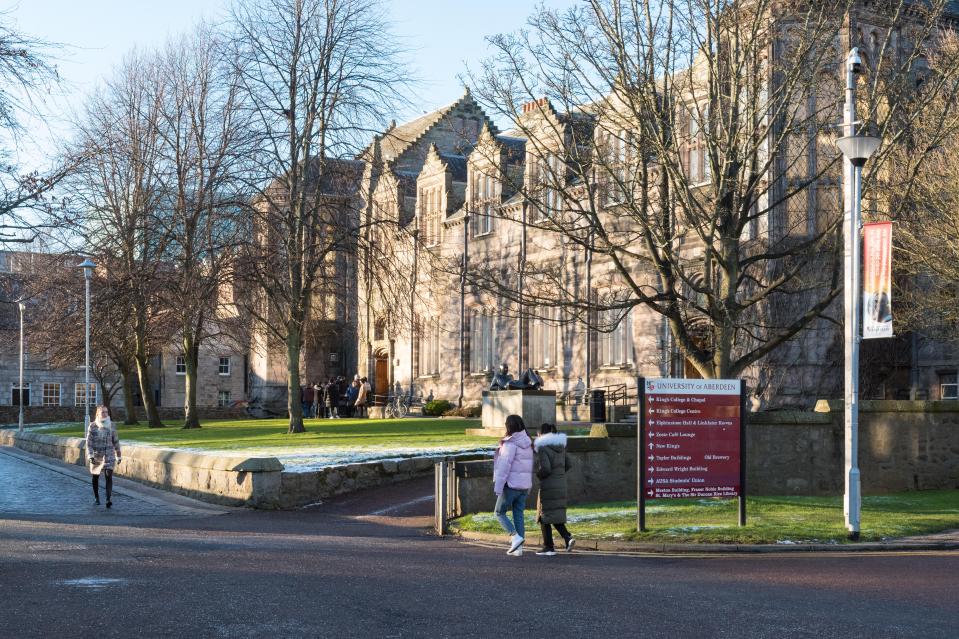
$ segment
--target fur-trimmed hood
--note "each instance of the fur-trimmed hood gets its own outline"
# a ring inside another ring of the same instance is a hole
[[[534,442],[534,449],[538,451],[541,447],[548,446],[557,446],[561,448],[565,448],[567,444],[567,435],[564,433],[548,433],[543,435],[538,436]]]

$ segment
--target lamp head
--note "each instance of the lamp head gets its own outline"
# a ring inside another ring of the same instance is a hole
[[[875,152],[879,147],[881,142],[880,138],[867,135],[855,135],[841,137],[835,142],[845,157],[855,166],[861,168],[865,163]]]
[[[89,277],[96,265],[90,258],[86,258],[82,263],[78,265],[79,268],[83,268],[86,276]]]

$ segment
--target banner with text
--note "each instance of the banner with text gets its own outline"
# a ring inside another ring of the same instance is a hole
[[[862,339],[882,338],[893,337],[891,300],[892,294],[892,222],[887,222],[865,224],[863,228],[863,262]]]
[[[644,422],[643,454],[645,458],[644,496],[648,498],[735,497],[741,495],[741,380],[669,379],[646,379],[644,383],[645,400],[642,418]]]

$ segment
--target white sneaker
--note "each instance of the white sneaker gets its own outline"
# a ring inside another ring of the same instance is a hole
[[[565,547],[566,552],[572,552],[573,549],[576,542],[575,538],[571,538],[567,541],[566,545],[566,549]]]
[[[521,551],[525,539],[518,534],[514,534],[511,538],[511,545],[508,554],[511,554],[519,550]]]
[[[543,550],[536,553],[537,556],[555,556],[557,553],[553,550]]]
[[[514,550],[509,550],[506,554],[510,556],[519,557],[523,555],[523,549],[522,545],[521,545]]]

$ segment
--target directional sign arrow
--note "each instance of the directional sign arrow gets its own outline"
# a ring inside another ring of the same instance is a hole
[[[649,455],[648,459],[651,461],[654,461],[655,459],[654,455]]]
[[[649,478],[647,483],[651,485],[655,482],[654,481],[653,478]]]
[[[647,494],[651,497],[654,496],[654,492],[653,490],[649,490]]]
[[[654,448],[654,444],[652,443],[651,444],[650,442],[649,447],[651,450]]]

